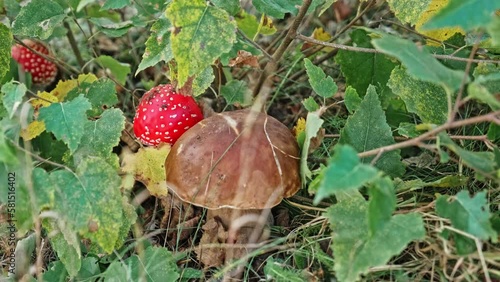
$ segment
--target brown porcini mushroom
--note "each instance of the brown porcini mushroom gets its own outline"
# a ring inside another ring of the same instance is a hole
[[[183,201],[208,209],[205,233],[209,224],[214,226],[214,220],[227,231],[238,224],[238,238],[234,238],[230,231],[226,243],[249,243],[250,233],[256,228],[241,229],[246,224],[236,223],[243,216],[254,215],[258,217],[262,212],[280,203],[282,199],[293,196],[300,188],[299,164],[299,148],[295,138],[287,127],[274,118],[263,113],[249,110],[238,110],[214,115],[200,122],[184,133],[171,149],[165,164],[166,170],[167,186]],[[198,251],[199,258],[205,265],[214,266],[218,264],[211,255],[203,257]],[[201,243],[217,243],[212,240],[221,230],[202,236]],[[225,255],[225,259],[238,257],[236,255]]]

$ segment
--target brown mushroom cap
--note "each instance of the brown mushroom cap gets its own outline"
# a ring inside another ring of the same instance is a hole
[[[263,209],[272,207],[280,203],[282,199],[294,195],[300,187],[299,164],[299,149],[296,140],[287,127],[275,119],[265,114],[248,110],[239,110],[214,115],[201,121],[184,133],[172,148],[165,163],[166,171],[167,185],[178,197],[187,202],[210,209],[226,208],[243,209]]]

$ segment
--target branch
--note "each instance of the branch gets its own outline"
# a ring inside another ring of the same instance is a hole
[[[303,4],[300,9],[297,15],[287,33],[284,39],[276,51],[273,55],[271,60],[268,62],[260,76],[258,82],[255,87],[253,93],[253,97],[257,96],[256,103],[260,110],[267,99],[270,93],[270,89],[269,89],[273,82],[273,74],[277,69],[279,61],[284,54],[286,50],[295,37],[298,29],[312,1],[313,0],[304,0]],[[258,105],[260,101],[261,105]],[[261,90],[264,88],[263,92]]]
[[[381,152],[386,152],[412,146],[417,146],[421,142],[426,140],[433,136],[434,136],[443,131],[458,127],[474,124],[482,122],[492,122],[500,124],[500,122],[496,116],[500,115],[500,111],[496,111],[491,113],[462,120],[457,121],[449,122],[437,127],[434,129],[417,137],[403,142],[390,145],[374,149],[357,154],[360,158],[377,155]]]
[[[326,42],[318,40],[305,36],[301,34],[296,34],[296,38],[304,41],[328,47],[340,49],[349,51],[380,54],[384,54],[384,53],[376,49],[351,46],[333,43]],[[494,64],[500,63],[500,60],[489,60],[473,59],[451,56],[452,55],[447,55],[431,54],[434,58],[442,60],[451,60],[467,62],[480,63],[496,63]]]

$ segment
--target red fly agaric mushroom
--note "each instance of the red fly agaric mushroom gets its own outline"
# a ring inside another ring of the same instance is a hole
[[[209,209],[207,216],[207,225],[212,218],[217,220],[226,230],[230,230],[241,215],[257,214],[280,203],[282,199],[293,196],[300,188],[299,164],[299,148],[295,138],[287,127],[275,119],[263,113],[247,110],[239,110],[214,115],[200,122],[184,133],[171,149],[165,163],[167,186],[183,201]],[[245,240],[232,239],[229,231],[229,243],[246,243]],[[200,259],[203,263],[214,265],[209,258],[203,260],[203,253]],[[251,238],[247,233],[246,238]]]
[[[48,84],[54,81],[57,74],[57,68],[56,64],[48,60],[44,57],[36,53],[22,45],[17,44],[12,47],[11,51],[13,59],[18,62],[23,70],[30,73],[34,84]],[[47,47],[42,43],[38,41],[35,41],[28,39],[22,41],[25,45],[41,54],[48,56],[52,56]]]
[[[136,136],[143,144],[150,145],[157,145],[161,143],[167,143],[174,144],[183,133],[199,121],[203,119],[203,113],[191,96],[186,96],[175,92],[171,84],[159,85],[150,90],[143,96],[134,118],[134,132]]]

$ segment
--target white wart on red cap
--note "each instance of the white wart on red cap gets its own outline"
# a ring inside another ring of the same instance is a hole
[[[54,81],[57,74],[57,68],[56,64],[33,52],[29,49],[19,44],[15,44],[11,50],[13,59],[17,61],[25,72],[29,72],[31,74],[33,83],[36,84],[48,84]],[[52,56],[47,47],[42,43],[38,41],[34,41],[29,39],[26,39],[22,41],[25,45],[36,51],[40,53],[48,56]]]
[[[184,132],[203,119],[203,115],[195,100],[190,96],[185,96],[174,91],[172,85],[167,84],[165,85],[159,85],[153,88],[142,97],[140,104],[137,109],[134,119],[134,132],[137,138],[145,145],[157,145],[161,143],[165,143],[174,144],[177,140]]]

